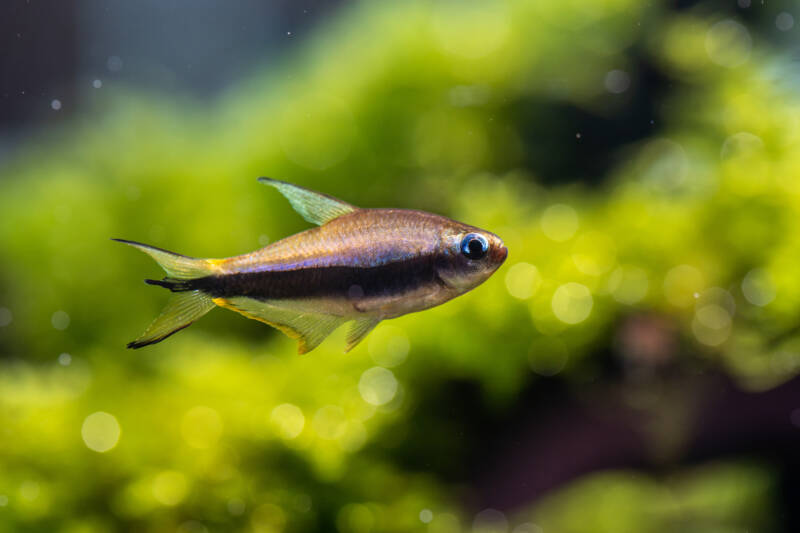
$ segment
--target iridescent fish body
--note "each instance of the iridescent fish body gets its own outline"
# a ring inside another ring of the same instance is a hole
[[[162,286],[176,293],[158,318],[128,347],[137,348],[158,342],[184,328],[216,306],[224,307],[273,326],[299,341],[298,351],[303,354],[313,349],[341,324],[353,321],[347,336],[346,352],[358,344],[380,321],[441,304],[476,287],[488,278],[505,260],[508,252],[501,239],[492,233],[437,215],[420,211],[399,209],[361,209],[329,196],[287,183],[260,177],[261,182],[277,188],[303,217],[319,226],[286,238],[251,253],[224,259],[195,259],[131,241],[115,239],[135,247],[152,256],[168,274],[163,280],[145,280],[150,284]]]

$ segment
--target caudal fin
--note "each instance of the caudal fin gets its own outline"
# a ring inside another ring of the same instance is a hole
[[[121,239],[111,239],[134,247],[151,256],[163,268],[167,275],[162,281],[146,280],[147,283],[164,287],[177,293],[169,301],[162,312],[138,338],[127,345],[128,348],[138,348],[159,342],[180,330],[187,327],[205,314],[215,306],[211,297],[202,291],[192,288],[191,280],[213,275],[215,269],[208,260],[192,258],[140,243]]]

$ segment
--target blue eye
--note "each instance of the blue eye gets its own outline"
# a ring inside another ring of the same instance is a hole
[[[483,236],[472,233],[467,235],[462,239],[460,247],[462,254],[469,259],[476,260],[483,258],[488,251],[489,245],[488,241]]]

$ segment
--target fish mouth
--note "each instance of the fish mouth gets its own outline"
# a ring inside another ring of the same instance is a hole
[[[508,250],[506,246],[501,246],[496,248],[495,248],[492,254],[493,255],[492,259],[498,266],[503,263],[506,259],[508,255]]]

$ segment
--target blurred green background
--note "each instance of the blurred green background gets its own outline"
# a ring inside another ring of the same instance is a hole
[[[629,0],[249,3],[235,8],[209,1],[161,6],[67,2],[72,24],[54,18],[40,2],[5,4],[0,207],[0,531],[88,532],[481,532],[536,533],[797,531],[800,526],[800,276],[800,125],[798,3],[789,0],[643,1]],[[510,250],[506,264],[480,288],[438,308],[385,322],[351,353],[342,355],[343,330],[306,357],[295,354],[295,343],[262,324],[219,310],[156,347],[133,351],[124,348],[158,313],[169,295],[140,281],[161,273],[148,257],[110,241],[110,237],[133,239],[193,256],[220,257],[245,253],[308,227],[280,195],[254,181],[261,174],[286,180],[368,207],[416,208],[440,213],[499,233]],[[25,55],[36,49],[60,58],[59,31],[84,44],[65,61],[38,63]],[[19,90],[24,77],[58,72],[72,64],[72,80]]]

